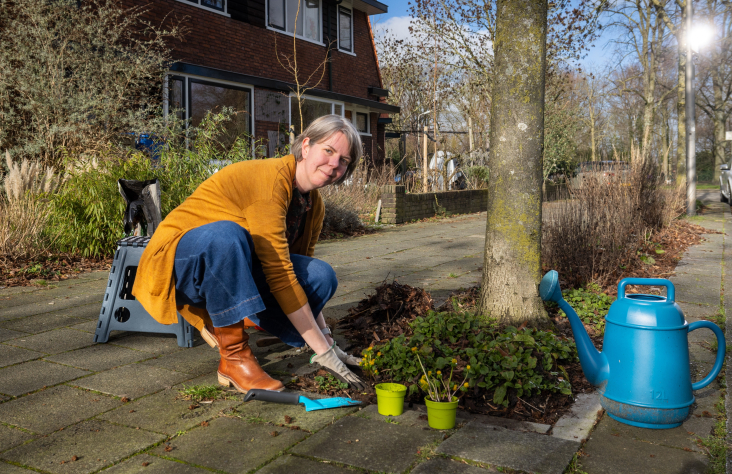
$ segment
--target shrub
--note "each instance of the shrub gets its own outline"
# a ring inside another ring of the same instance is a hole
[[[170,128],[162,145],[159,163],[150,160],[145,154],[137,152],[126,154],[117,149],[107,149],[108,155],[82,164],[76,159],[67,161],[77,164],[69,169],[69,176],[59,193],[52,197],[53,207],[51,231],[59,235],[56,245],[57,250],[78,252],[85,256],[97,257],[111,254],[115,249],[117,240],[123,237],[122,218],[125,206],[117,185],[117,179],[144,180],[158,178],[161,183],[161,208],[163,218],[186,199],[199,185],[219,168],[228,164],[249,159],[252,155],[249,137],[241,136],[225,148],[218,139],[225,131],[225,125],[234,113],[231,109],[225,108],[219,113],[208,112],[198,128],[189,128],[187,137],[181,132],[175,132],[178,126]]]
[[[510,397],[530,396],[543,392],[558,392],[571,395],[571,386],[564,365],[577,361],[575,344],[550,332],[525,327],[518,329],[511,326],[499,329],[492,320],[486,320],[471,313],[442,313],[430,312],[424,317],[418,317],[410,323],[411,335],[403,334],[385,343],[363,351],[362,367],[366,373],[380,382],[392,380],[409,385],[409,393],[416,393],[422,373],[417,354],[429,376],[445,369],[449,370],[455,365],[453,380],[466,380],[471,391],[478,399],[484,395],[498,405],[508,406]]]
[[[148,7],[123,8],[119,0],[58,0],[51,2],[43,0],[1,1],[0,11],[0,147],[9,149],[14,156],[29,156],[47,166],[59,166],[62,161],[62,147],[73,156],[95,156],[131,132],[159,133],[164,127],[161,115],[163,78],[172,59],[167,40],[182,39],[183,29],[167,19],[165,25],[158,27],[145,20]]]
[[[603,281],[614,278],[619,274],[620,267],[633,257],[645,234],[658,230],[672,221],[681,211],[683,203],[680,190],[665,187],[656,167],[650,160],[643,161],[635,151],[634,161],[625,179],[586,179],[580,187],[571,188],[574,199],[546,204],[543,211],[542,242],[542,265],[558,270],[566,278],[578,285],[593,281]]]
[[[576,312],[579,317],[584,323],[593,327],[598,334],[604,334],[605,326],[605,318],[611,305],[615,299],[602,292],[598,284],[590,283],[584,288],[563,290],[563,296],[566,301]]]

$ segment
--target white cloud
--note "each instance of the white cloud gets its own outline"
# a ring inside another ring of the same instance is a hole
[[[387,34],[397,39],[408,40],[412,39],[413,35],[410,33],[409,28],[414,18],[410,16],[395,16],[384,20],[375,21],[372,18],[372,26],[375,37],[380,37]]]

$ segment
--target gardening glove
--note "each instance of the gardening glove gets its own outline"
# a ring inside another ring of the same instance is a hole
[[[353,388],[360,390],[364,390],[366,386],[365,382],[348,369],[344,363],[339,358],[334,350],[336,346],[334,345],[327,351],[320,355],[313,355],[310,360],[310,363],[317,363],[333,375],[340,381],[348,384]]]
[[[361,358],[350,355],[345,352],[338,347],[337,343],[334,342],[332,347],[337,356],[341,361],[347,365],[354,366],[359,366],[362,360]]]

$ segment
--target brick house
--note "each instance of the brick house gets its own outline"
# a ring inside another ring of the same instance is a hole
[[[353,121],[362,136],[365,153],[377,163],[383,159],[385,119],[380,115],[399,112],[399,108],[385,103],[386,92],[383,87],[369,16],[388,12],[388,7],[376,0],[214,0],[122,0],[124,6],[144,6],[149,9],[148,19],[159,25],[165,18],[184,19],[189,31],[184,40],[172,45],[176,60],[167,79],[168,99],[165,106],[183,111],[179,114],[196,126],[208,110],[220,106],[232,106],[238,111],[247,111],[236,115],[234,127],[239,131],[253,135],[256,143],[267,146],[258,150],[260,155],[273,155],[277,145],[283,143],[290,124],[299,132],[300,115],[292,92],[295,88],[293,75],[277,59],[293,55],[293,41],[296,41],[296,55],[302,82],[316,71],[303,102],[303,121],[306,125],[319,116],[331,113],[342,115]],[[295,27],[298,1],[302,2]]]

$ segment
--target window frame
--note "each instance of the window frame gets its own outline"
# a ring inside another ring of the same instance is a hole
[[[358,114],[366,115],[366,132],[357,131],[359,134],[365,136],[372,136],[371,130],[370,117],[370,110],[356,108],[352,108],[348,110],[350,110],[352,114],[352,118],[351,120],[355,128],[358,130],[357,120]]]
[[[320,102],[331,103],[331,114],[334,114],[336,104],[341,106],[341,112],[340,116],[343,117],[345,116],[345,103],[340,101],[331,100],[313,96],[303,95],[302,99],[306,100],[310,100]],[[288,120],[289,118],[288,126],[289,130],[293,131],[292,114],[293,113],[292,106],[292,99],[296,98],[297,94],[291,92],[289,96],[288,107]]]
[[[183,74],[175,72],[166,75],[164,80],[163,103],[163,108],[164,116],[168,117],[170,100],[169,96],[170,80],[183,80],[184,110],[184,117],[186,130],[190,129],[191,109],[191,81],[217,87],[223,86],[237,90],[249,90],[250,124],[251,147],[254,151],[256,125],[255,121],[254,100],[254,86],[246,84],[189,74]]]
[[[222,10],[201,4],[202,0],[175,0],[178,2],[187,5],[202,9],[206,11],[229,17],[232,17],[228,12],[229,0],[224,0],[224,6]]]
[[[352,5],[344,3],[337,5],[337,33],[338,43],[337,47],[338,51],[348,54],[355,55],[354,46],[354,11]],[[341,30],[340,26],[341,24],[341,18],[340,9],[348,10],[350,17],[350,39],[351,49],[349,50],[342,48],[340,44],[341,36],[340,34]]]
[[[316,40],[306,37],[300,33],[296,34],[292,32],[287,31],[287,0],[274,0],[277,1],[283,1],[284,5],[285,25],[284,29],[271,25],[269,17],[270,3],[273,0],[266,0],[265,5],[265,25],[266,29],[292,37],[293,36],[298,39],[322,46],[326,46],[323,42],[323,0],[318,0],[318,32]]]

